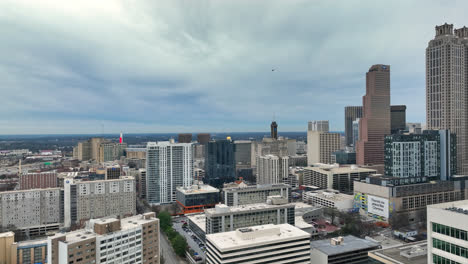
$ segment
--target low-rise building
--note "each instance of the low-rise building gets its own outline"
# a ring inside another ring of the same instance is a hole
[[[266,224],[279,224],[286,223],[294,225],[295,221],[295,204],[290,203],[284,198],[280,196],[272,197],[267,198],[267,203],[252,204],[239,206],[234,206],[230,207],[223,204],[216,205],[215,208],[205,210],[206,220],[206,234],[210,234],[222,232],[233,231],[240,228]]]
[[[341,167],[337,164],[332,165],[322,164],[316,164],[316,167],[310,167],[304,168],[303,179],[304,185],[309,186],[314,186],[318,187],[322,189],[333,189],[343,193],[349,194],[353,194],[354,188],[354,180],[362,180],[366,179],[369,175],[377,173],[377,171],[372,169],[357,167],[359,166],[354,165],[343,167]]]
[[[88,220],[95,218],[99,218],[111,216],[120,217],[126,217],[136,214],[136,195],[135,180],[133,177],[125,176],[120,179],[113,180],[91,181],[76,181],[73,179],[66,179],[64,183],[64,223],[65,227],[70,227],[73,225],[82,226]]]
[[[106,166],[105,171],[105,178],[106,180],[110,180],[119,179],[122,174],[122,171],[120,165],[113,165],[109,166]]]
[[[223,233],[207,235],[207,264],[244,263],[310,263],[310,234],[288,224],[275,225],[269,224],[252,227],[236,229],[238,230]]]
[[[335,208],[341,211],[348,211],[354,208],[353,207],[354,197],[351,195],[344,194],[331,190],[327,191],[303,192],[303,202],[316,206],[319,206],[329,208]]]
[[[141,263],[160,264],[159,231],[159,222],[154,213],[148,213],[126,218],[120,220],[115,218],[91,219],[85,228],[67,233],[60,233],[48,238],[47,244],[48,254],[48,263],[53,264],[71,263],[75,264],[88,263]]]
[[[311,249],[311,259],[313,264],[343,264],[362,263],[366,263],[368,256],[368,252],[380,248],[379,244],[369,240],[362,239],[349,235],[349,236],[313,241],[310,243]]]
[[[428,247],[427,263],[435,264],[442,263],[468,263],[468,200],[464,200],[460,201],[427,206],[427,237]]]
[[[436,181],[424,183],[404,185],[398,185],[396,186],[392,184],[392,179],[381,179],[380,184],[374,184],[370,183],[373,179],[369,178],[364,182],[355,181],[354,208],[364,215],[383,221],[388,222],[392,218],[400,222],[404,220],[408,224],[424,221],[426,206],[429,205],[442,203],[461,200],[468,196],[468,180],[461,178],[459,180],[447,181]]]
[[[278,184],[256,185],[247,185],[243,183],[239,184],[225,185],[225,188],[223,188],[222,195],[223,202],[228,206],[237,206],[258,203],[264,203],[268,196],[280,195],[287,198],[290,202],[291,189],[289,185],[285,184]]]
[[[57,186],[57,174],[54,170],[49,172],[29,173],[23,173],[19,175],[19,189],[22,190],[38,189],[47,188],[56,188]]]
[[[379,249],[372,251],[368,252],[369,259],[370,259],[369,263],[382,264],[427,264],[427,241],[418,242],[407,244],[394,246],[386,248]]]
[[[219,189],[213,187],[199,182],[195,182],[195,184],[189,187],[178,187],[176,196],[178,205],[180,206],[183,214],[190,213],[202,212],[206,208],[211,208],[215,206],[219,202],[220,198],[220,193]]]

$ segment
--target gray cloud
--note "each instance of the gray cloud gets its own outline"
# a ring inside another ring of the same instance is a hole
[[[383,63],[392,65],[392,103],[408,105],[408,121],[425,122],[424,54],[427,43],[434,35],[434,25],[448,22],[460,27],[467,23],[463,10],[468,10],[468,2],[464,1],[431,1],[318,1],[311,0],[265,1],[80,1],[71,3],[50,0],[38,2],[8,0],[0,2],[0,83],[2,98],[0,122],[3,133],[98,133],[103,122],[110,130],[134,132],[223,131],[266,131],[275,111],[282,131],[305,130],[307,120],[330,119],[332,129],[343,130],[343,106],[360,104],[365,90],[365,73],[372,64]]]

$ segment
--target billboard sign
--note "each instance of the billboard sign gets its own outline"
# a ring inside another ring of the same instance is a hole
[[[388,201],[387,199],[374,196],[368,195],[368,213],[370,213],[387,218],[388,220],[389,214],[389,208]]]

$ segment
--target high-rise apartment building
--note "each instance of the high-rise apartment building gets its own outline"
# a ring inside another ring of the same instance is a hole
[[[274,225],[264,225],[239,229],[229,232],[209,235],[206,237],[207,245],[207,264],[214,264],[243,263],[257,263],[259,260],[262,263],[296,263],[305,264],[310,263],[310,234],[298,228],[288,224]]]
[[[151,204],[164,204],[171,203],[176,201],[176,187],[187,187],[191,185],[193,180],[193,147],[192,143],[172,143],[167,141],[165,142],[149,142],[147,146],[146,185],[147,192],[146,197],[147,201]]]
[[[390,108],[390,112],[391,118],[390,116],[391,124],[391,134],[396,134],[402,131],[405,131],[406,127],[406,105],[392,105]]]
[[[31,173],[23,173],[19,175],[19,186],[20,190],[38,189],[49,188],[53,188],[57,187],[57,174],[54,170],[49,172]]]
[[[434,130],[447,129],[456,134],[457,140],[457,173],[462,174],[468,174],[468,63],[468,27],[453,30],[453,24],[446,24],[435,27],[436,34],[434,39],[430,40],[426,49],[426,121],[427,129]]]
[[[353,137],[353,122],[362,117],[362,106],[346,106],[345,109],[345,132],[346,146],[351,146],[354,144]]]
[[[211,141],[206,144],[205,153],[205,182],[212,186],[216,188],[222,187],[224,183],[232,182],[236,179],[236,175],[235,154],[235,144],[231,140],[228,139],[224,140],[215,140]]]
[[[192,134],[190,133],[181,133],[183,134],[178,134],[178,143],[191,143],[192,141]]]
[[[332,154],[337,151],[341,149],[341,137],[339,133],[333,133],[317,131],[313,131],[309,130],[307,133],[307,160],[308,165],[319,163],[331,164],[333,160],[332,159]]]
[[[235,147],[235,153],[236,170],[247,168],[251,168],[252,153],[251,148],[252,150],[252,141],[248,140],[236,140],[234,141]]]
[[[399,134],[387,135],[385,138],[385,176],[394,177],[408,180],[408,183],[415,183],[424,182],[428,180],[449,180],[456,172],[456,136],[448,130],[432,131],[434,130],[427,130],[422,134]]]
[[[89,219],[112,216],[119,217],[126,217],[136,214],[136,196],[135,179],[132,177],[124,177],[116,180],[86,181],[76,181],[73,179],[66,179],[64,182],[64,223],[65,227],[69,227],[73,225],[81,226]]]
[[[427,208],[427,263],[431,264],[446,263],[468,263],[468,200],[461,201],[451,202],[434,205],[429,205]]]
[[[127,147],[127,144],[125,143],[105,142],[101,142],[99,146],[99,153],[97,161],[98,162],[103,163],[101,162],[106,162],[118,160],[124,155],[124,151]]]
[[[58,188],[49,188],[47,189],[39,189],[15,191],[0,192],[0,227],[5,230],[14,229],[21,230],[23,234],[30,237],[43,236],[49,231],[57,231],[62,220],[62,202],[61,190]]]
[[[257,159],[257,184],[263,185],[264,184],[276,184],[281,182],[288,177],[289,171],[289,160],[288,156],[280,157],[273,155],[267,155],[263,156],[259,156]]]
[[[322,120],[320,121],[309,121],[308,124],[308,131],[314,131],[325,132],[329,132],[329,121],[327,120]]]
[[[357,160],[357,164],[362,165],[366,165],[370,164],[375,165],[384,163],[384,137],[391,132],[390,92],[390,66],[379,64],[371,66],[369,70],[366,74],[366,94],[363,98],[363,116],[360,120],[359,139],[356,150]]]
[[[159,221],[153,212],[121,219],[113,218],[109,218],[93,219],[88,222],[86,228],[66,233],[59,233],[53,236],[48,237],[47,246],[48,254],[48,259],[47,263],[54,264],[71,263],[75,264],[98,263],[137,263],[160,264],[160,251],[159,244],[160,234]]]

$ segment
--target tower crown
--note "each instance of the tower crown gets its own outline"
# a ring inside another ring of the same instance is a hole
[[[449,24],[445,23],[445,24],[438,26],[435,27],[436,32],[436,36],[449,35],[453,35],[453,24]]]
[[[460,38],[468,38],[468,27],[464,26],[464,27],[459,29],[455,29],[455,35]]]

